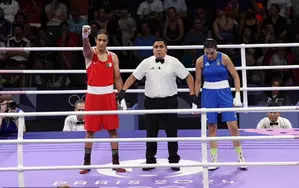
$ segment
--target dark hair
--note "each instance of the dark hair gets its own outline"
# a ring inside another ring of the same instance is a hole
[[[275,7],[278,11],[279,13],[280,11],[280,5],[276,3],[272,3],[271,6]]]
[[[213,48],[217,49],[217,41],[215,39],[211,38],[207,38],[204,43],[203,46],[204,44],[204,49],[207,48]]]
[[[109,35],[107,31],[108,30],[103,29],[99,29],[96,33],[95,37],[94,35],[95,42],[97,40],[97,36],[103,34],[107,36],[108,42],[109,40]]]
[[[154,40],[154,44],[156,42],[162,42],[166,45],[164,46],[167,46],[167,42],[162,38],[157,38]]]
[[[110,35],[108,34],[107,30],[103,29],[99,29],[96,34],[96,36],[101,35],[99,34],[104,34],[108,36]]]
[[[84,103],[85,105],[85,101],[83,99],[79,99],[75,102],[74,107],[76,108],[78,104]]]

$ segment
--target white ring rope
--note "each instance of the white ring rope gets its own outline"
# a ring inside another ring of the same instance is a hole
[[[3,74],[53,74],[51,73],[58,74],[81,74],[86,73],[86,70],[0,70],[0,73]],[[273,70],[280,69],[298,69],[299,67],[299,65],[277,65],[273,66],[256,66],[240,67],[236,67],[237,70],[266,70],[275,69]],[[131,73],[135,71],[135,69],[121,69],[120,72],[123,73]],[[187,68],[188,71],[195,71],[195,68]]]
[[[124,114],[132,115],[155,114],[164,114],[169,113],[188,114],[196,113],[219,112],[229,112],[233,111],[238,112],[271,112],[298,112],[299,110],[299,106],[282,106],[278,107],[272,106],[274,107],[254,107],[232,108],[211,108],[189,109],[165,109],[143,110],[124,110],[90,111],[68,111],[46,112],[34,112],[4,113],[0,113],[0,117],[5,117],[3,116],[10,117],[16,117],[23,116],[21,117],[38,116],[56,116],[79,115],[106,115],[113,114],[126,115]]]
[[[16,48],[10,47],[2,47],[1,46],[0,51],[82,51],[84,47],[14,47]],[[217,48],[255,48],[276,47],[299,47],[299,43],[273,43],[271,44],[245,44],[225,45],[217,45]],[[152,50],[152,46],[117,46],[113,47],[107,47],[109,51],[110,50]],[[188,49],[202,49],[204,45],[186,45],[182,46],[167,46],[168,49],[183,49],[181,50]]]
[[[170,137],[164,138],[111,138],[95,138],[89,139],[85,138],[77,139],[25,139],[21,141],[16,139],[10,140],[0,140],[0,144],[31,144],[33,143],[38,144],[42,144],[46,143],[50,144],[63,143],[76,143],[95,142],[99,143],[114,142],[167,142],[182,141],[186,142],[191,141],[199,141],[203,142],[216,141],[224,141],[245,140],[265,140],[286,139],[298,139],[299,137],[299,136],[291,135],[284,135],[282,136],[234,136],[212,137],[208,137],[204,138],[200,137],[186,137],[168,138]]]
[[[82,94],[86,94],[87,92],[87,90],[37,90],[39,91],[33,90],[13,90],[9,91],[0,91],[0,94],[75,94],[73,93]],[[271,91],[275,90],[290,91],[299,90],[299,86],[283,86],[281,87],[254,87],[240,88],[241,91]],[[128,93],[144,93],[145,90],[143,89],[129,89],[125,92]],[[179,89],[176,91],[181,92],[189,92],[189,89],[187,88],[183,89]],[[235,88],[231,88],[232,91],[235,91]],[[114,90],[114,92],[117,92],[117,90]]]
[[[209,162],[205,163],[195,162],[191,162],[187,164],[179,164],[181,163],[173,164],[139,164],[121,165],[123,164],[117,165],[90,165],[86,166],[82,165],[62,166],[35,166],[18,168],[14,167],[10,167],[0,168],[0,171],[33,171],[54,170],[61,170],[82,169],[101,169],[122,168],[129,168],[160,167],[165,167],[163,168],[170,167],[199,167],[220,166],[244,166],[242,165],[251,166],[297,166],[299,165],[299,161],[294,161],[292,162],[246,162],[242,163],[236,162],[221,162],[213,163]]]

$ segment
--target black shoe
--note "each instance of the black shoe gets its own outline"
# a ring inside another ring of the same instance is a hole
[[[90,172],[90,169],[82,169],[78,172],[81,174],[86,174]]]
[[[144,171],[149,171],[155,169],[155,167],[146,168],[148,167],[144,168],[141,169]]]
[[[180,167],[171,167],[171,170],[176,171],[180,171]]]
[[[208,166],[208,171],[214,171],[218,169],[220,167],[216,166],[210,166],[209,168]]]

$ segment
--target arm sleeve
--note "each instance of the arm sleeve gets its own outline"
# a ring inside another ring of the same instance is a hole
[[[71,131],[71,119],[69,115],[68,118],[67,116],[64,122],[64,126],[63,131]]]
[[[261,129],[265,128],[264,125],[264,119],[261,119],[257,125],[256,129]]]
[[[292,128],[292,126],[289,120],[287,119],[285,119],[286,125],[285,124],[286,128]]]
[[[145,75],[146,73],[146,69],[147,65],[146,67],[147,64],[145,60],[143,60],[137,67],[133,73],[133,75],[137,80],[141,80]]]
[[[189,74],[189,72],[184,66],[178,59],[175,59],[175,66],[176,64],[175,68],[176,74],[180,79],[186,79],[186,78]]]

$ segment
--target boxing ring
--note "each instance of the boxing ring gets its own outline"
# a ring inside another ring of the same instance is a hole
[[[269,187],[273,188],[290,187],[299,187],[299,182],[295,174],[299,169],[299,133],[299,129],[281,130],[267,130],[241,129],[239,137],[231,137],[226,130],[217,130],[218,137],[207,137],[206,128],[206,112],[215,112],[234,111],[242,113],[276,111],[283,112],[298,112],[299,108],[295,106],[273,107],[248,107],[247,91],[275,90],[299,90],[299,87],[291,87],[251,88],[247,87],[246,70],[267,69],[284,69],[299,68],[297,65],[289,66],[246,67],[245,56],[245,48],[254,47],[282,47],[299,46],[298,44],[243,45],[219,45],[219,48],[241,48],[241,54],[242,66],[236,68],[242,71],[242,87],[244,108],[196,109],[138,110],[116,111],[64,112],[36,112],[14,113],[0,113],[0,116],[9,116],[13,117],[20,116],[53,116],[97,114],[124,114],[133,115],[155,113],[179,113],[183,114],[200,113],[201,119],[201,130],[180,130],[178,138],[166,138],[164,132],[160,131],[160,138],[145,138],[145,131],[125,132],[119,132],[119,138],[115,139],[107,138],[107,132],[98,132],[95,139],[84,139],[84,132],[30,132],[23,134],[22,125],[17,135],[1,138],[0,143],[1,156],[0,157],[0,187],[55,187],[66,184],[72,187],[88,187],[117,188],[121,187],[140,188],[158,187],[163,188],[191,188],[205,187],[218,188],[222,187],[235,188]],[[128,169],[127,173],[116,173],[111,169],[115,167],[111,163],[111,151],[109,142],[116,141],[120,142],[120,166]],[[167,159],[168,155],[166,141],[179,141],[179,152],[182,160],[177,164],[168,164]],[[147,141],[158,141],[157,164],[145,164],[145,145]],[[48,94],[71,93],[86,93],[82,90],[68,90],[66,91],[1,91],[0,94]],[[219,144],[219,162],[215,163],[208,162],[208,142],[212,140],[217,140]],[[82,165],[84,142],[95,142],[92,157],[92,165],[87,167]],[[51,72],[60,73],[85,73],[85,71],[63,70],[59,71],[49,70],[0,70],[0,73],[47,73]],[[241,140],[247,163],[234,162],[238,160],[230,140]],[[1,48],[0,50],[29,50],[33,51],[50,50],[82,50],[82,48]],[[151,47],[115,47],[110,50],[124,50],[151,49]],[[202,48],[202,46],[194,46],[174,47],[169,46],[169,49],[187,49]],[[91,172],[84,175],[79,175],[79,169],[92,168]],[[148,172],[141,171],[141,167],[160,167]],[[217,170],[212,172],[208,171],[208,166],[222,166]],[[181,166],[181,171],[173,172],[168,167]],[[237,166],[248,165],[248,171],[240,171]],[[127,92],[144,92],[144,90],[136,90],[132,89]],[[179,89],[179,92],[185,92],[189,89]],[[121,70],[121,72],[132,72],[132,70]]]

